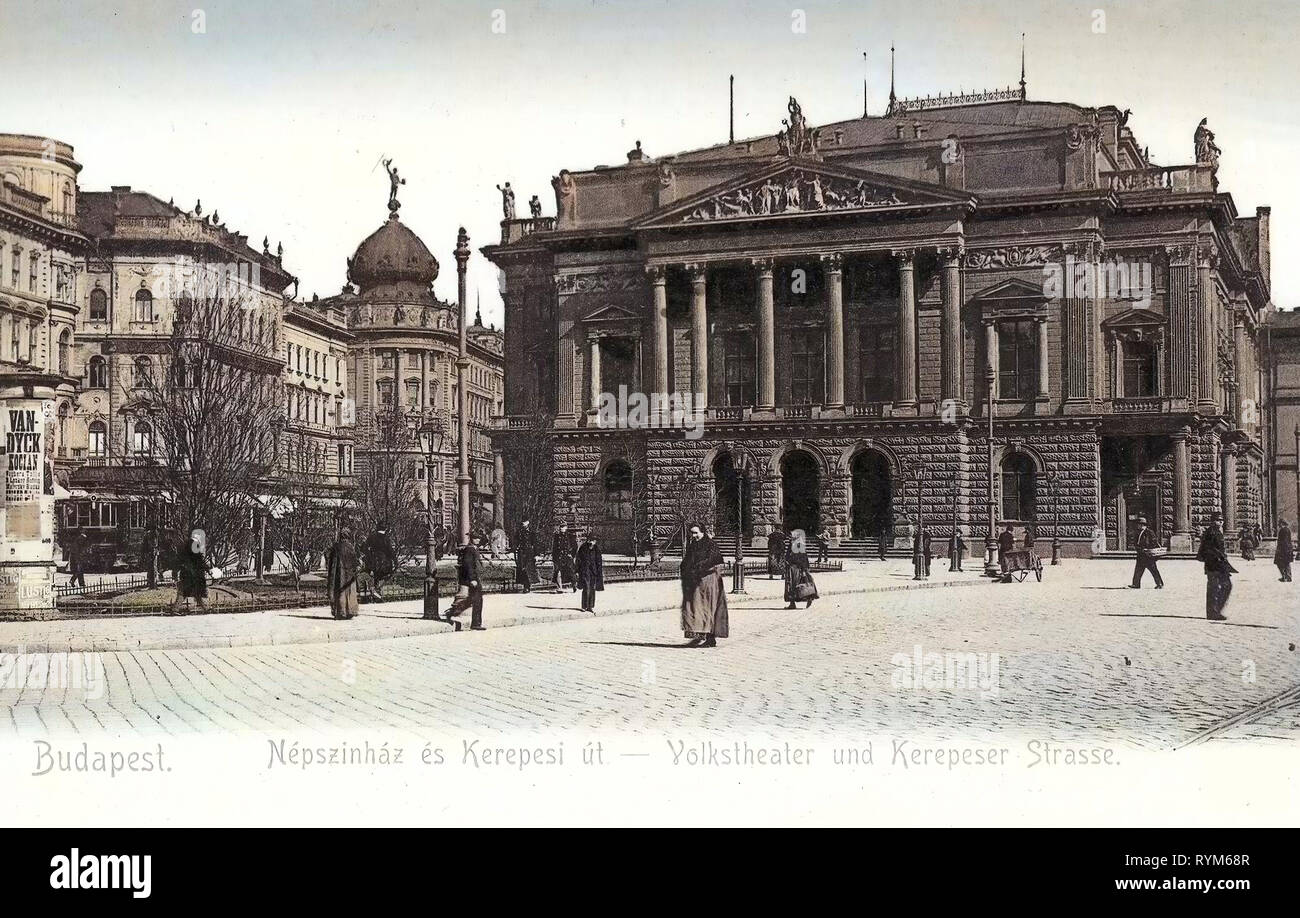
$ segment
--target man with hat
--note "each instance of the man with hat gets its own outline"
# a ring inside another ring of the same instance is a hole
[[[1159,543],[1153,531],[1148,526],[1147,521],[1143,516],[1137,519],[1138,531],[1135,542],[1136,554],[1136,563],[1130,588],[1141,589],[1141,582],[1144,572],[1148,570],[1152,573],[1155,583],[1155,588],[1160,590],[1163,586],[1163,581],[1157,566],[1157,558],[1151,551],[1159,547]]]
[[[1203,533],[1198,552],[1198,560],[1202,560],[1207,580],[1206,605],[1206,618],[1215,621],[1226,621],[1223,611],[1232,589],[1231,574],[1236,572],[1228,560],[1224,538],[1221,526],[1222,514],[1216,511],[1210,514],[1210,524]]]

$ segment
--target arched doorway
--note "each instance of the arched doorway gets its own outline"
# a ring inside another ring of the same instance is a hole
[[[782,515],[783,525],[786,530],[802,529],[810,535],[817,533],[820,527],[820,473],[816,460],[808,453],[801,450],[793,450],[783,458],[781,464],[782,486]]]
[[[873,450],[862,450],[853,459],[851,469],[852,493],[852,514],[851,529],[853,538],[876,538],[883,532],[890,533],[893,523],[892,496],[892,477],[888,459],[880,452]]]
[[[724,453],[715,460],[712,469],[715,487],[714,514],[714,536],[735,538],[739,521],[746,540],[752,539],[752,515],[753,481],[751,475],[739,473],[730,453]]]

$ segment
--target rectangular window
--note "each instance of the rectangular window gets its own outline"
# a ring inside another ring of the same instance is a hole
[[[37,284],[39,265],[39,254],[33,254],[30,259],[29,266],[28,289],[31,292],[35,292],[37,288]]]
[[[11,269],[11,279],[10,286],[15,290],[19,289],[21,270],[21,249],[17,247],[12,248]]]
[[[894,397],[895,366],[894,361],[895,329],[889,325],[872,324],[859,327],[859,374],[861,382],[861,398],[864,403],[883,402],[891,401]]]
[[[1153,342],[1124,342],[1123,393],[1125,397],[1154,397],[1159,395],[1158,366],[1158,354],[1156,346]]]
[[[390,351],[385,351],[381,353],[381,369],[394,369],[395,365],[394,353]]]
[[[1038,344],[1037,323],[1032,320],[1001,321],[998,325],[999,368],[998,397],[1011,400],[1033,400],[1038,394]]]
[[[755,402],[755,360],[753,340],[747,335],[731,335],[726,338],[724,344],[724,395],[727,406],[752,406]]]
[[[791,403],[796,404],[819,404],[823,401],[824,387],[822,333],[820,329],[803,329],[792,331],[790,338]]]

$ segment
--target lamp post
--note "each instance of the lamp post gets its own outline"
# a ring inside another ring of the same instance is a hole
[[[996,502],[994,471],[994,400],[995,378],[992,365],[986,367],[985,379],[986,385],[987,444],[987,478],[988,496],[985,576],[1000,578],[1000,570],[995,560],[996,542]]]
[[[439,603],[436,552],[435,507],[432,495],[432,475],[435,458],[441,451],[445,437],[445,426],[439,417],[435,416],[418,428],[418,434],[425,456],[425,500],[427,521],[423,619],[439,619]],[[437,506],[439,522],[441,518],[441,499]]]
[[[746,476],[744,468],[733,465],[736,475],[736,547],[733,568],[733,581],[732,594],[746,594],[744,579],[744,488]]]
[[[470,252],[468,235],[464,227],[459,227],[456,246],[453,253],[457,264],[458,286],[458,352],[457,365],[458,412],[459,466],[457,478],[458,492],[457,503],[459,546],[470,544],[470,486],[472,479],[470,473],[468,454],[469,429],[468,424],[467,398],[468,366],[466,320],[466,267]]]
[[[1295,480],[1296,502],[1298,530],[1300,532],[1300,424],[1297,424],[1294,431],[1295,443],[1296,448],[1295,457]]]
[[[267,517],[270,512],[270,507],[264,507],[259,515],[257,555],[255,562],[256,582],[265,583],[265,565],[264,561],[267,523]],[[284,416],[277,413],[269,421],[273,438],[273,448],[272,465],[267,477],[272,477],[278,473],[279,465],[279,452],[280,436],[286,424]]]
[[[1059,538],[1060,524],[1059,478],[1056,469],[1049,469],[1045,476],[1052,494],[1053,512],[1053,523],[1052,552],[1051,565],[1060,565],[1060,542]]]
[[[925,569],[924,548],[924,510],[922,493],[923,489],[923,483],[927,469],[927,464],[923,461],[919,461],[915,468],[915,474],[917,489],[917,525],[913,540],[913,555],[914,575],[912,579],[916,581],[922,581],[928,579]]]

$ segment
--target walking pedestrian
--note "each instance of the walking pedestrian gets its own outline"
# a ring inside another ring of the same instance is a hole
[[[813,600],[819,597],[810,570],[809,560],[803,538],[798,537],[803,534],[797,529],[792,535],[790,546],[783,560],[784,574],[784,599],[788,604],[786,609],[795,610],[797,601],[806,601],[806,608],[811,607]]]
[[[877,536],[878,548],[878,557],[881,562],[886,561],[887,542],[891,540],[891,527],[888,522],[882,522],[881,527],[878,532]]]
[[[337,538],[328,550],[326,555],[327,583],[332,617],[341,620],[353,619],[357,614],[359,606],[358,577],[358,556],[350,528],[345,526],[341,528]]]
[[[190,599],[194,599],[199,611],[206,611],[207,586],[206,575],[210,568],[202,550],[205,543],[205,538],[201,530],[194,530],[188,540],[178,545],[177,558],[177,589],[175,602],[168,614],[183,615],[188,612]],[[185,605],[182,612],[182,600]]]
[[[1237,573],[1228,560],[1221,524],[1222,515],[1217,511],[1211,513],[1210,524],[1203,533],[1198,552],[1198,560],[1202,560],[1207,580],[1206,603],[1206,616],[1208,620],[1221,621],[1227,620],[1223,612],[1232,590],[1231,574]]]
[[[829,542],[830,539],[829,534],[824,527],[819,529],[816,537],[818,552],[817,563],[822,564],[828,560]]]
[[[572,591],[577,591],[577,586],[574,569],[574,557],[577,550],[574,535],[568,531],[567,523],[561,523],[559,529],[554,533],[552,541],[553,583],[562,591],[567,583]]]
[[[922,553],[924,562],[924,572],[927,579],[930,575],[932,556],[932,535],[928,526],[921,526]]]
[[[783,563],[786,552],[786,539],[784,533],[779,528],[773,528],[767,539],[767,565],[770,580],[783,572]]]
[[[1036,542],[1036,532],[1033,524],[1026,524],[1023,540],[1023,547],[1025,550],[1034,551]]]
[[[532,585],[537,582],[536,563],[537,544],[536,535],[530,527],[530,521],[527,517],[521,521],[521,527],[516,536],[514,545],[515,553],[515,582],[523,586],[523,592],[531,592]]]
[[[960,530],[956,528],[950,540],[949,554],[950,560],[950,571],[962,572],[962,564],[963,557],[966,550],[966,544]]]
[[[74,586],[86,587],[84,574],[89,546],[89,540],[84,530],[79,529],[70,539],[68,549],[68,557],[69,571],[72,578],[70,583]]]
[[[1294,550],[1291,531],[1287,520],[1283,519],[1279,521],[1275,551],[1273,560],[1281,575],[1279,579],[1282,582],[1292,582],[1291,566],[1294,559]]]
[[[362,557],[372,581],[372,590],[377,598],[382,598],[382,582],[393,575],[396,565],[396,554],[393,544],[386,531],[386,525],[382,522],[362,546]]]
[[[485,630],[482,624],[483,597],[480,573],[480,550],[471,539],[460,549],[457,565],[459,587],[457,596],[448,610],[447,620],[451,621],[463,612],[466,607],[471,608],[471,621],[470,630]]]
[[[1163,581],[1157,566],[1157,556],[1152,551],[1160,547],[1154,532],[1148,528],[1147,520],[1140,516],[1137,521],[1138,527],[1138,532],[1135,540],[1136,560],[1132,581],[1129,586],[1134,589],[1140,589],[1144,572],[1150,571],[1155,582],[1155,589],[1163,589]]]
[[[681,573],[683,599],[681,613],[682,628],[692,647],[715,647],[717,637],[726,638],[729,634],[728,611],[722,573],[724,563],[722,553],[714,541],[705,534],[699,524],[689,527],[689,543],[684,552]]]
[[[1253,526],[1249,524],[1244,524],[1239,535],[1239,545],[1241,556],[1243,560],[1251,561],[1255,560],[1255,550],[1256,546]]]
[[[594,530],[588,529],[584,541],[577,551],[575,565],[576,579],[582,590],[581,601],[582,610],[595,614],[595,593],[604,589],[603,576],[603,557],[597,542]]]

